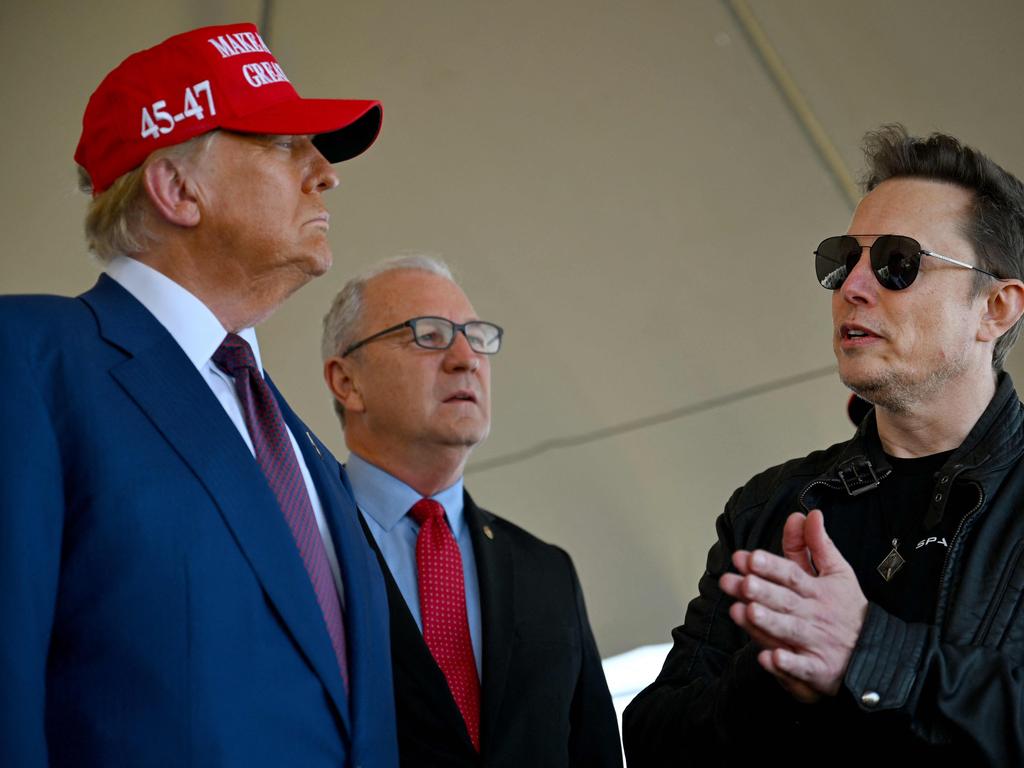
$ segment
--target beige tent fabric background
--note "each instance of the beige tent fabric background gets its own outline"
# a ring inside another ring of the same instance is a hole
[[[1022,4],[1013,0],[746,0],[645,0],[633,4],[582,0],[278,1],[269,9],[269,43],[303,96],[379,97],[385,104],[384,132],[371,152],[341,167],[342,186],[329,197],[335,265],[330,275],[307,287],[260,329],[265,363],[297,409],[340,456],[344,446],[320,378],[319,319],[348,273],[375,260],[410,250],[440,254],[455,266],[480,314],[507,327],[507,345],[494,367],[495,420],[491,439],[476,452],[467,483],[480,503],[569,550],[579,568],[600,647],[606,656],[643,643],[665,641],[695,589],[717,516],[731,491],[759,469],[848,436],[844,390],[831,373],[829,295],[814,283],[810,253],[822,237],[845,230],[851,210],[843,176],[857,177],[860,135],[883,122],[902,121],[914,132],[945,130],[979,146],[1016,174],[1024,174]],[[71,158],[87,97],[103,75],[126,55],[189,27],[262,18],[260,2],[7,0],[0,8],[2,142],[0,292],[78,293],[92,284],[97,270],[82,246],[83,196],[77,192]],[[1024,382],[1019,350],[1010,365]]]

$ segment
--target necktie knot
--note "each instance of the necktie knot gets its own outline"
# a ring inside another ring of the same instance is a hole
[[[445,511],[442,505],[433,499],[423,498],[414,504],[410,511],[410,515],[415,519],[418,524],[422,526],[427,521],[433,519],[444,519]]]
[[[222,370],[233,377],[246,369],[257,370],[255,357],[249,344],[241,337],[233,333],[228,333],[225,338],[212,357],[212,361]]]

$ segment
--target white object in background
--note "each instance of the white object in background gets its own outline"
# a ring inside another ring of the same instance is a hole
[[[622,713],[626,707],[638,693],[654,681],[661,669],[672,643],[642,646],[603,660],[602,665],[612,698],[618,721],[620,736],[622,731]]]

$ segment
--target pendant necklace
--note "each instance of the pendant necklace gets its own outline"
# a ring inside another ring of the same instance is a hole
[[[906,561],[898,551],[899,539],[895,537],[892,541],[892,549],[878,565],[877,569],[879,573],[886,582],[889,582],[898,571],[902,568]]]

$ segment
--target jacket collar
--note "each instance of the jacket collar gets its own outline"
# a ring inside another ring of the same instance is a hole
[[[483,657],[481,719],[481,738],[482,752],[487,752],[489,744],[494,743],[496,730],[501,727],[499,716],[508,676],[514,630],[514,566],[510,542],[504,529],[493,514],[477,506],[468,493],[465,493],[465,514],[474,550],[480,587],[481,613],[483,636]]]
[[[943,485],[950,485],[958,479],[975,481],[983,498],[986,490],[985,480],[1020,457],[1024,449],[1024,409],[1018,397],[1010,375],[1004,371],[999,374],[995,395],[959,447],[954,450],[938,474]],[[893,471],[883,451],[878,433],[876,415],[873,408],[862,422],[853,438],[843,446],[838,456],[826,469],[803,488],[799,495],[800,504],[806,511],[818,505],[819,493],[827,490],[849,496],[855,496],[874,490]],[[950,494],[946,492],[933,496],[925,523],[931,526],[941,518]]]

